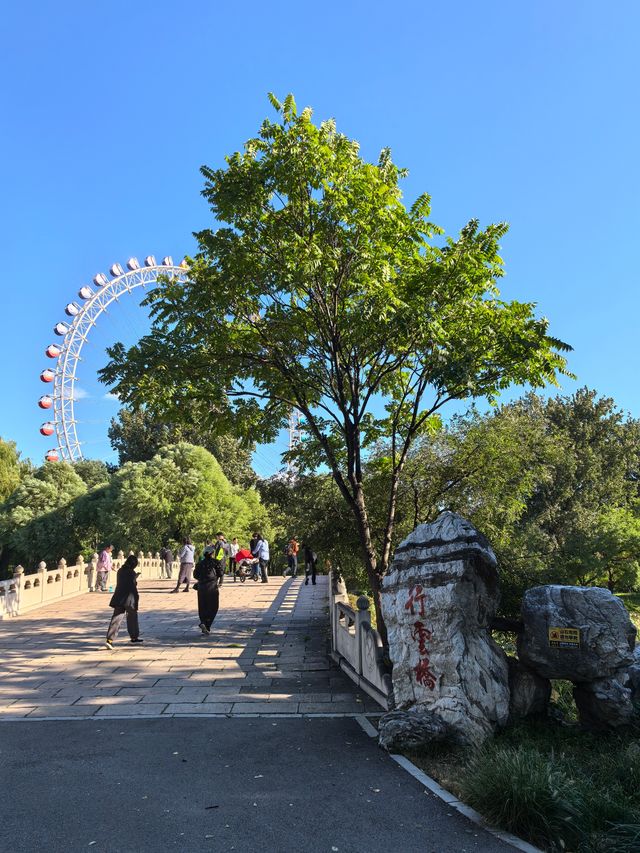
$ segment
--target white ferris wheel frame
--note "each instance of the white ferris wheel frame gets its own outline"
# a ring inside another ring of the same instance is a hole
[[[60,454],[65,461],[75,462],[83,459],[81,443],[78,439],[74,409],[74,389],[78,364],[84,344],[97,319],[114,301],[138,287],[157,283],[159,276],[165,276],[181,282],[186,281],[188,273],[186,266],[156,264],[124,272],[103,284],[87,299],[73,319],[63,338],[54,374],[53,387],[53,421]]]

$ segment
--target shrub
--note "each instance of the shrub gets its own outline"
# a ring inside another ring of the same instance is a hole
[[[530,746],[521,746],[515,749],[496,748],[493,743],[479,751],[471,762],[462,784],[462,796],[490,822],[526,838],[535,844],[558,849],[574,849],[581,835],[580,820],[582,809],[582,799],[572,780],[557,767],[552,755],[546,756]]]

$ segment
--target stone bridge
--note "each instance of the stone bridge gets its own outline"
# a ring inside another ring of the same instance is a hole
[[[3,718],[41,717],[70,718],[97,716],[135,717],[266,714],[311,715],[379,714],[384,710],[330,663],[328,655],[327,578],[320,576],[316,586],[272,576],[269,584],[233,583],[228,577],[221,588],[221,607],[209,638],[199,632],[195,592],[169,594],[173,582],[148,580],[140,582],[140,621],[144,645],[131,645],[123,625],[113,652],[101,648],[110,616],[109,594],[91,593],[43,606],[21,617],[0,621],[0,713]]]
[[[272,576],[268,585],[225,581],[221,590],[221,607],[210,637],[199,634],[195,593],[169,594],[172,581],[140,580],[140,620],[144,645],[132,645],[122,630],[113,652],[102,648],[110,613],[108,593],[74,594],[0,622],[0,783],[7,796],[2,831],[16,853],[46,848],[51,853],[72,853],[89,849],[103,853],[156,853],[160,850],[286,853],[299,851],[464,853],[470,851],[505,853],[514,849],[459,813],[452,797],[447,803],[433,794],[427,777],[407,774],[403,757],[392,758],[377,747],[371,722],[384,710],[337,668],[328,655],[328,579],[320,576],[316,586]]]

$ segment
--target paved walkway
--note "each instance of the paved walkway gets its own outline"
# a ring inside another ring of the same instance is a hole
[[[271,578],[269,585],[224,583],[221,592],[221,609],[210,638],[198,632],[195,593],[169,595],[170,581],[141,583],[141,627],[146,643],[132,646],[125,632],[112,652],[102,648],[110,611],[107,594],[86,594],[0,623],[0,789],[10,792],[11,808],[5,809],[3,830],[16,853],[29,853],[44,846],[52,853],[74,853],[89,849],[103,853],[135,853],[225,851],[292,853],[303,851],[442,853],[507,853],[513,849],[465,819],[397,765],[357,723],[363,713],[372,718],[382,709],[329,663],[327,655],[327,578],[321,577],[316,588],[291,579]]]
[[[225,582],[221,589],[221,607],[210,637],[203,637],[198,628],[196,592],[169,594],[172,581],[147,581],[140,584],[140,622],[144,644],[132,646],[123,626],[113,651],[101,649],[111,611],[107,604],[111,595],[92,593],[52,604],[18,618],[0,622],[0,719],[24,718],[131,717],[270,714],[307,715],[382,713],[382,709],[330,663],[327,654],[328,578],[319,576],[317,587],[302,581],[272,577],[269,584]]]

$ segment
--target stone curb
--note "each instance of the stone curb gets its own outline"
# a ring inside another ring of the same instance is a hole
[[[201,713],[197,714],[185,713],[161,714],[110,715],[98,714],[90,716],[13,716],[3,715],[0,719],[0,725],[4,722],[84,721],[131,720],[160,720],[174,718],[183,718],[200,719],[204,718],[233,719],[264,718],[271,719],[307,719],[326,718],[357,719],[362,715],[355,713],[279,713],[274,711],[270,713]],[[371,717],[382,716],[383,712],[373,712],[366,714]]]
[[[498,830],[488,825],[480,814],[472,808],[459,800],[405,757],[397,754],[389,753],[390,757],[429,791],[445,802],[447,806],[453,808],[472,822],[500,840],[525,853],[543,853],[545,852],[509,832]],[[354,718],[369,737],[377,737],[378,733],[374,726],[368,721],[365,715],[359,715]]]

